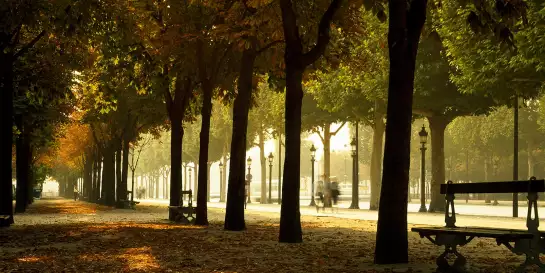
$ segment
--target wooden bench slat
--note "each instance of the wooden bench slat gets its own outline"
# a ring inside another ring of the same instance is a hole
[[[410,230],[425,235],[449,234],[456,235],[462,235],[479,237],[496,238],[494,239],[501,238],[506,239],[510,238],[515,239],[530,239],[534,237],[534,234],[524,230],[503,229],[499,228],[468,227],[457,227],[453,228],[432,226],[428,226],[424,227],[415,227]],[[545,235],[543,232],[542,235]]]
[[[505,182],[482,182],[476,183],[446,184],[442,184],[440,190],[440,194],[472,193],[513,193],[536,192],[545,192],[545,180],[540,180],[511,181]]]

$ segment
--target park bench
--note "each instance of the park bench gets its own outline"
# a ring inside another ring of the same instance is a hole
[[[191,189],[186,191],[181,191],[180,200],[180,206],[169,206],[169,210],[172,215],[174,215],[174,221],[187,224],[192,224],[195,222],[196,208],[192,204],[192,193]],[[184,197],[188,195],[188,202],[187,206],[184,206]]]
[[[140,203],[141,202],[135,201],[131,201],[130,195],[132,195],[132,191],[127,191],[127,195],[125,200],[122,199],[117,202],[117,208],[126,209],[136,209],[136,205]]]
[[[0,227],[6,226],[10,226],[6,223],[10,221],[10,215],[0,215]]]
[[[545,253],[545,242],[543,238],[545,233],[538,230],[539,220],[537,206],[538,192],[545,192],[545,180],[537,180],[533,176],[530,180],[524,181],[468,183],[453,184],[451,180],[441,185],[440,193],[445,195],[446,199],[445,216],[446,227],[431,226],[415,227],[410,230],[419,233],[421,238],[426,238],[436,245],[445,247],[444,251],[436,260],[439,272],[465,272],[466,258],[457,251],[457,246],[464,246],[476,237],[492,238],[496,240],[497,244],[506,246],[509,250],[518,255],[526,255],[525,262],[518,267],[517,272],[524,272],[528,265],[538,265],[540,272],[545,272],[545,265],[540,262],[539,253]],[[526,223],[527,229],[523,230],[498,228],[470,227],[456,227],[456,217],[454,205],[455,194],[480,193],[520,193],[527,192],[528,206]],[[451,266],[448,261],[448,254],[453,254],[456,258]]]

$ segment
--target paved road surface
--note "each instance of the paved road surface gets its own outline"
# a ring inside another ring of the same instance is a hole
[[[461,226],[501,227],[505,228],[526,229],[526,207],[522,208],[518,218],[502,216],[502,212],[507,215],[511,207],[478,205],[465,205],[465,200],[464,203],[457,206],[457,224]],[[370,220],[374,221],[378,220],[378,212],[364,209],[356,210],[347,209],[347,204],[341,204],[340,208],[333,212],[328,209],[325,213],[321,211],[317,212],[315,207],[310,207],[306,205],[301,206],[301,214],[308,215],[353,219]],[[444,225],[444,214],[440,213],[417,213],[419,205],[413,204],[409,204],[408,223],[412,224],[427,225]],[[252,203],[247,206],[247,210],[280,213],[280,206],[277,204],[266,204]],[[148,200],[139,200],[144,204],[168,205],[168,200]],[[208,206],[212,208],[225,208],[225,203],[213,202],[209,202]],[[479,213],[489,213],[490,216],[476,215]],[[365,207],[369,205],[362,202],[359,207]],[[539,209],[545,213],[545,207]],[[468,214],[463,213],[468,212]]]

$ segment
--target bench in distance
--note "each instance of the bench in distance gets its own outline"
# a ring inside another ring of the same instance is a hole
[[[192,204],[192,193],[191,189],[186,191],[181,191],[180,200],[180,206],[169,206],[170,213],[174,216],[174,221],[186,224],[192,224],[195,222],[196,208]],[[184,196],[188,196],[188,205],[184,207]]]

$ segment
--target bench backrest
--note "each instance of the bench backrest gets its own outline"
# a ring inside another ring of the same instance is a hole
[[[530,179],[532,180],[517,181],[497,182],[462,183],[458,184],[451,184],[449,183],[441,185],[440,192],[442,194],[471,193],[510,193],[533,192],[545,192],[545,180],[541,179],[541,180]]]

